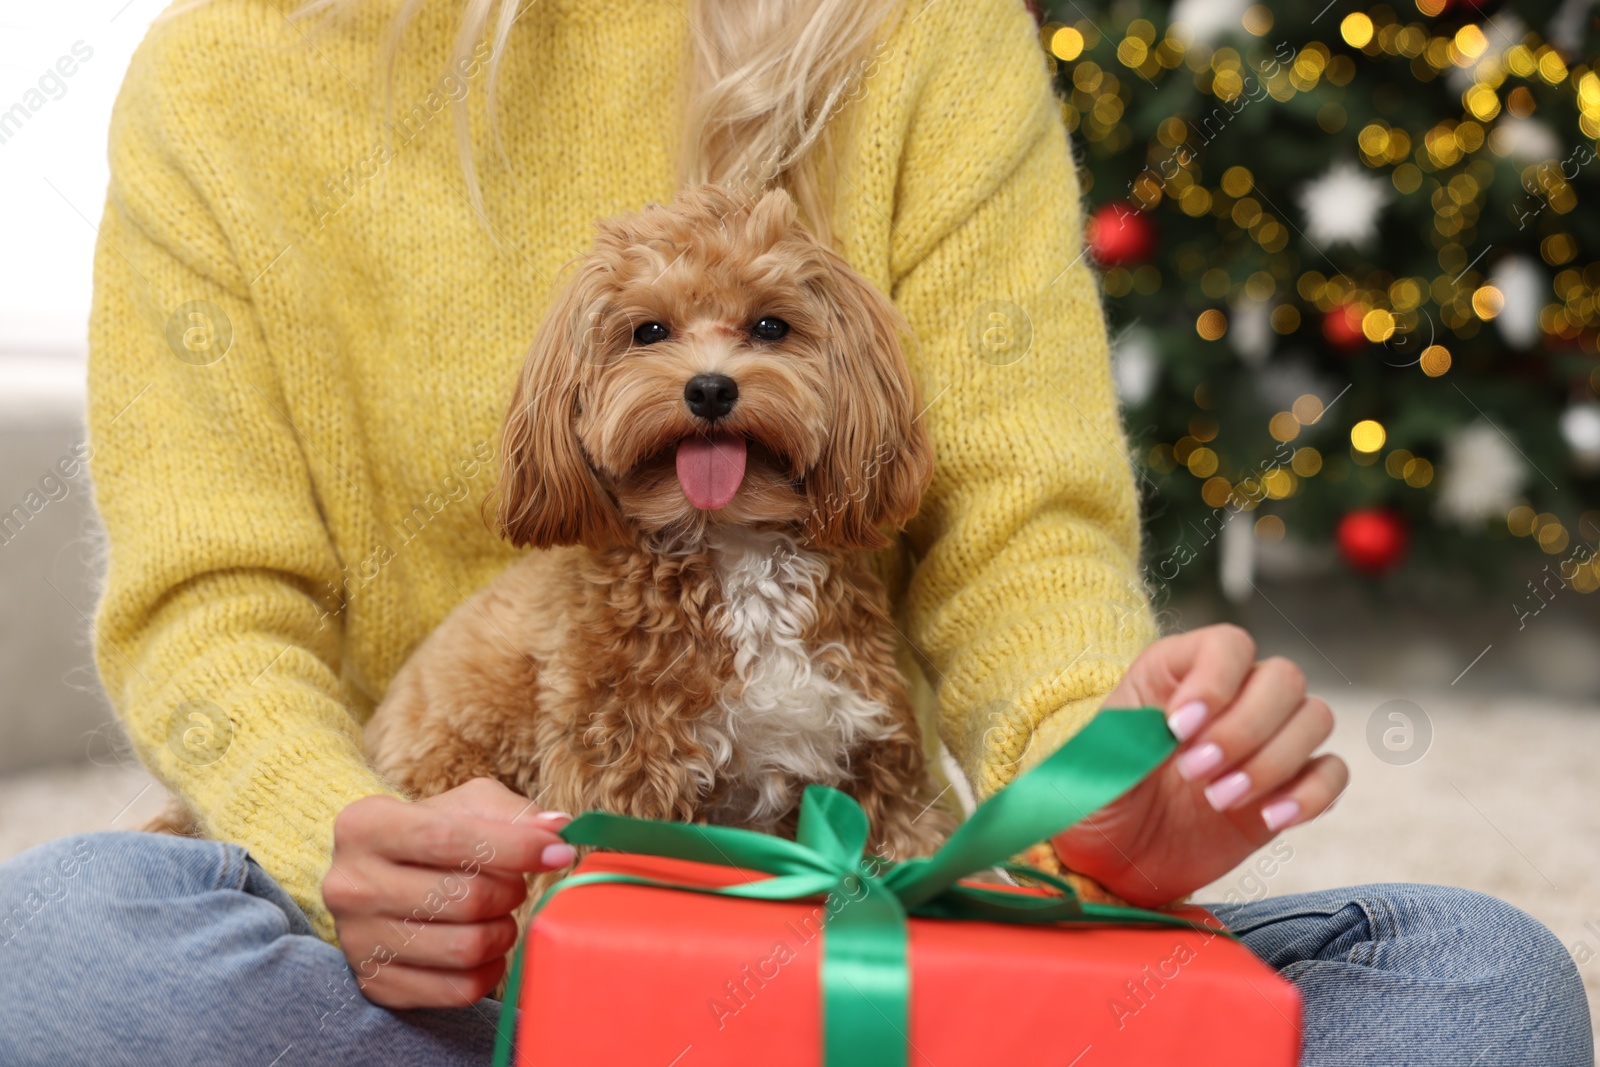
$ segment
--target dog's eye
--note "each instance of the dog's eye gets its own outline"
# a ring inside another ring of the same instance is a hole
[[[752,335],[760,340],[773,341],[779,340],[789,332],[790,327],[784,320],[771,316],[764,316],[755,323],[751,329]]]
[[[649,345],[664,340],[670,335],[670,331],[662,324],[658,322],[648,322],[636,328],[633,334],[634,341],[640,345]]]

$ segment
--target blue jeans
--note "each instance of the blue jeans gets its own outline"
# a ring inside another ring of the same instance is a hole
[[[467,1009],[390,1012],[364,1000],[340,950],[316,938],[299,909],[238,845],[132,832],[103,832],[51,841],[0,864],[0,1065],[184,1065],[488,1065],[499,1004],[486,999]],[[1212,907],[1253,950],[1301,989],[1305,1006],[1305,1065],[1404,1065],[1588,1067],[1594,1063],[1588,1008],[1576,966],[1552,933],[1518,909],[1480,894],[1451,888],[1390,884]]]

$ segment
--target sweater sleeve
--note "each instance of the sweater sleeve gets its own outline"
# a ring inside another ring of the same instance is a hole
[[[340,680],[342,617],[326,609],[342,575],[339,560],[321,516],[310,463],[332,464],[295,427],[253,305],[251,272],[240,267],[240,244],[224,226],[204,154],[178,119],[160,79],[146,44],[131,68],[116,106],[110,142],[111,181],[96,251],[89,337],[88,423],[95,497],[109,541],[108,572],[93,622],[94,655],[106,692],[144,763],[194,811],[207,835],[244,844],[306,912],[320,936],[333,940],[333,923],[321,900],[320,884],[329,866],[334,815],[349,802],[371,793],[395,793],[363,762],[358,725]]]
[[[1082,250],[1078,173],[1031,15],[1015,0],[986,0],[941,9],[952,24],[937,32],[938,64],[912,92],[891,253],[892,294],[921,346],[915,357],[935,456],[935,476],[907,536],[917,562],[906,593],[907,636],[932,671],[940,733],[982,799],[1054,750],[1090,718],[1155,631],[1139,569],[1138,498],[1110,371],[1107,336],[1097,286]]]

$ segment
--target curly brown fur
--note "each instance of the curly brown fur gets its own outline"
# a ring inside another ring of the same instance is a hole
[[[772,774],[762,783],[742,780],[738,751],[720,762],[702,727],[721,716],[718,695],[738,691],[733,651],[718,629],[726,613],[712,549],[665,559],[635,550],[557,549],[529,556],[455,610],[403,666],[367,730],[372,762],[395,784],[420,797],[437,794],[478,776],[492,777],[550,809],[575,812],[596,809],[649,818],[713,822],[790,833],[802,788],[819,777]],[[951,824],[929,789],[918,728],[893,659],[879,583],[858,561],[836,553],[806,644],[825,650],[814,659],[816,669],[843,679],[887,711],[883,733],[845,750],[832,783],[861,801],[874,827],[872,847],[897,856],[924,854],[940,845]],[[763,784],[788,799],[781,810],[755,818],[750,792]]]

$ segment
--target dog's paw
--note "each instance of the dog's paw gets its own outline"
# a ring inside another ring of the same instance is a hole
[[[1048,842],[1040,842],[1027,849],[1023,855],[1023,863],[1061,879],[1071,886],[1081,901],[1087,903],[1127,906],[1128,902],[1113,893],[1092,878],[1066,869],[1061,863],[1053,845]]]
[[[161,811],[140,827],[142,831],[190,837],[202,837],[203,833],[194,814],[188,807],[178,800],[173,800]]]

